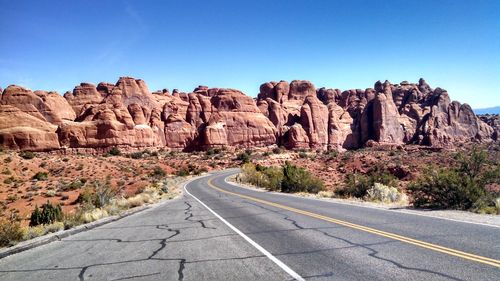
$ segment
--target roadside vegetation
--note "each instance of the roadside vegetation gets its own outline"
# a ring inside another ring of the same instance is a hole
[[[116,146],[99,155],[89,154],[84,151],[63,155],[41,152],[0,151],[0,209],[1,247],[11,245],[21,241],[64,229],[120,213],[131,208],[156,202],[164,198],[174,197],[180,192],[176,186],[188,176],[201,174],[213,169],[222,169],[232,164],[236,155],[227,152],[225,148],[214,148],[207,151],[186,152],[158,149],[131,150]],[[47,214],[59,209],[62,214],[49,219]]]
[[[469,146],[461,148],[459,152],[445,151],[415,150],[412,154],[420,158],[433,160],[429,162],[405,156],[409,153],[398,149],[373,148],[346,152],[301,150],[287,152],[277,148],[265,153],[258,157],[246,152],[239,153],[237,158],[242,164],[242,171],[237,180],[273,191],[286,192],[303,192],[318,193],[319,197],[351,198],[365,201],[402,206],[410,205],[416,208],[465,210],[478,213],[493,214],[500,214],[500,150],[494,144],[490,146]],[[271,160],[275,154],[288,153],[295,164],[275,165]],[[340,174],[341,182],[323,182],[329,175],[325,170]],[[370,162],[360,157],[367,154]]]
[[[449,209],[468,210],[480,213],[495,214],[500,214],[500,191],[498,187],[500,184],[500,165],[498,155],[489,160],[486,151],[474,147],[469,154],[459,153],[456,156],[456,162],[455,166],[448,168],[431,167],[425,170],[422,176],[408,186],[408,190],[413,199],[413,206],[420,208],[428,208]]]
[[[242,166],[242,173],[238,179],[243,182],[251,184],[273,191],[277,191],[291,193],[302,192],[317,193],[324,189],[324,183],[305,169],[298,167],[288,162],[285,163],[285,164],[279,167],[268,167],[260,165],[255,165],[251,163],[247,163]]]
[[[132,196],[124,197],[121,189],[112,187],[108,177],[105,181],[95,180],[83,187],[78,198],[75,203],[79,204],[77,209],[73,212],[64,213],[60,204],[53,204],[49,200],[40,207],[36,206],[31,214],[30,219],[29,226],[22,226],[20,217],[15,213],[11,213],[9,217],[0,217],[0,247],[6,247],[14,245],[18,242],[35,238],[47,234],[70,228],[97,220],[108,216],[120,214],[128,209],[157,202],[163,199],[171,199],[180,194],[179,184],[186,179],[182,177],[167,177],[166,173],[158,167],[155,167],[149,176],[151,177],[152,183]]]

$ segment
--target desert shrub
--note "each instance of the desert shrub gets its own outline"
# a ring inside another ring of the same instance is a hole
[[[44,225],[40,225],[34,226],[27,228],[25,233],[24,234],[23,239],[26,240],[32,239],[50,233],[58,232],[59,231],[65,229],[65,226],[63,222],[55,222],[50,224]]]
[[[22,157],[22,158],[27,160],[32,159],[36,157],[36,154],[34,152],[28,151],[24,151],[19,153],[19,156]]]
[[[368,190],[372,187],[372,182],[368,176],[356,173],[352,174],[349,174],[346,179],[343,187],[335,191],[338,196],[345,197],[354,197],[361,198],[365,196]]]
[[[282,149],[278,147],[276,147],[272,149],[272,152],[275,154],[281,154],[282,153]]]
[[[9,194],[6,199],[8,202],[13,202],[17,200],[18,198],[19,197],[15,194]]]
[[[64,213],[63,217],[63,221],[64,229],[69,229],[82,224],[85,223],[82,217],[82,215],[85,211],[85,209],[83,208],[79,208],[74,212],[68,213]]]
[[[328,198],[333,198],[335,195],[335,193],[331,191],[320,191],[318,194],[319,197]]]
[[[260,165],[254,165],[250,163],[244,164],[242,167],[242,181],[273,191],[292,192],[304,192],[317,193],[323,189],[323,182],[304,169],[295,166],[287,162],[283,167],[268,167]]]
[[[360,173],[349,174],[346,178],[343,187],[338,189],[335,191],[338,196],[345,197],[351,197],[362,198],[366,196],[369,189],[373,187],[377,183],[389,186],[397,186],[397,179],[393,175],[389,173],[385,170],[377,166],[376,166],[366,174],[358,174]]]
[[[141,159],[143,157],[143,153],[141,152],[133,152],[135,153],[130,153],[129,156],[130,158],[135,159]]]
[[[152,203],[154,202],[154,198],[151,194],[147,193],[141,193],[127,199],[128,202],[130,207],[135,207],[143,205],[147,203]]]
[[[207,168],[203,167],[197,167],[192,171],[193,175],[200,175],[200,174],[208,172]]]
[[[76,203],[83,204],[88,203],[86,204],[96,205],[93,203],[97,202],[97,198],[95,195],[95,194],[91,188],[84,188],[80,193],[76,201]]]
[[[5,179],[4,179],[3,183],[5,184],[9,184],[17,182],[16,181],[16,179],[12,176],[10,177],[9,177]]]
[[[48,173],[46,172],[37,172],[32,178],[32,179],[40,181],[44,181],[48,179]]]
[[[37,205],[31,215],[30,222],[29,226],[36,226],[42,224],[49,224],[57,221],[61,221],[63,217],[63,215],[61,207],[59,204],[55,205],[52,205],[48,200],[47,203],[43,204],[41,210],[40,210]]]
[[[184,177],[190,175],[190,172],[187,167],[183,167],[179,169],[178,169],[176,173],[177,176]]]
[[[317,193],[324,189],[324,185],[322,181],[311,174],[311,173],[304,169],[291,164],[288,161],[283,167],[283,180],[281,186],[281,190],[284,192],[304,192]]]
[[[384,185],[380,183],[375,183],[374,186],[367,190],[367,194],[365,195],[364,199],[368,201],[375,201],[389,203],[399,202],[403,202],[407,200],[406,195],[398,190],[397,188]]]
[[[113,189],[108,182],[103,183],[99,181],[94,181],[92,184],[92,188],[84,188],[77,199],[76,202],[81,204],[91,209],[94,208],[99,208],[104,206],[108,204],[117,194],[117,190]]]
[[[65,183],[61,183],[60,187],[62,191],[74,190],[82,188],[85,184],[86,183],[86,179],[84,178],[80,178],[82,179],[77,179],[67,184]]]
[[[337,150],[326,150],[325,152],[324,150],[324,155],[329,159],[334,159],[338,157],[339,153]]]
[[[250,163],[242,165],[242,170],[245,182],[261,187],[265,188],[272,191],[281,191],[281,185],[283,178],[283,171],[281,167],[267,167],[259,165],[256,166]]]
[[[54,197],[56,193],[56,191],[54,190],[47,190],[45,194],[47,197]]]
[[[119,148],[115,146],[115,147],[112,148],[108,153],[108,154],[113,156],[117,156],[121,155],[121,152]]]
[[[242,152],[237,155],[237,160],[241,161],[243,163],[248,163],[250,162],[251,154],[250,154],[246,152]]]
[[[23,229],[18,221],[12,220],[2,217],[0,217],[0,247],[4,247],[11,246],[17,242],[22,240],[24,234]]]
[[[215,148],[210,148],[206,151],[206,155],[209,156],[210,156],[214,155],[219,154],[221,153],[221,149]]]
[[[81,216],[81,220],[86,223],[88,223],[108,216],[108,214],[106,210],[100,208],[96,208],[82,213]]]
[[[301,158],[307,158],[308,156],[306,152],[304,151],[299,151],[298,156]]]
[[[166,172],[159,166],[155,166],[153,170],[149,175],[154,178],[161,178],[166,176]]]
[[[117,191],[111,187],[109,181],[104,182],[104,183],[97,180],[93,182],[94,190],[98,200],[97,204],[93,206],[98,207],[103,207],[109,203],[111,199],[117,195]]]
[[[441,208],[446,208],[467,210],[470,209],[480,212],[486,209],[494,210],[495,204],[495,200],[498,194],[494,194],[486,190],[486,185],[500,180],[500,169],[498,162],[488,163],[486,152],[473,148],[469,156],[461,154],[456,154],[457,166],[449,168],[432,168],[426,169],[422,175],[414,182],[408,186],[408,190],[412,196],[414,207]]]
[[[8,163],[12,162],[12,158],[9,156],[10,157],[6,157],[4,160],[4,163]]]
[[[281,191],[281,187],[283,179],[283,169],[280,167],[266,167],[266,168],[263,172],[265,176],[264,186],[269,190],[274,191]]]

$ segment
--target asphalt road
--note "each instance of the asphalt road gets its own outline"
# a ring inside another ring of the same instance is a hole
[[[295,279],[316,280],[500,280],[500,228],[427,217],[404,213],[301,198],[237,187],[223,181],[234,169],[198,179],[188,184],[184,196],[148,210],[70,237],[33,249],[0,259],[0,280],[291,280]]]

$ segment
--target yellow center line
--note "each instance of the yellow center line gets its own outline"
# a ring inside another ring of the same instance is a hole
[[[208,185],[212,188],[218,191],[250,200],[256,202],[282,209],[307,216],[355,229],[370,233],[389,238],[428,249],[446,254],[481,263],[490,265],[496,267],[500,267],[500,261],[490,258],[472,254],[430,243],[395,234],[364,226],[322,215],[299,209],[268,201],[245,195],[225,190],[215,186],[212,182],[213,178],[208,179]]]

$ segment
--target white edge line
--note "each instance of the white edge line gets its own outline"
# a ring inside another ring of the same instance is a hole
[[[231,229],[243,238],[254,247],[266,256],[277,265],[296,280],[301,281],[306,281],[300,275],[290,268],[285,264],[274,256],[269,252],[246,235],[227,221],[209,207],[199,199],[192,194],[187,190],[187,183],[185,182],[184,187],[185,192],[196,200],[225,224]]]
[[[350,202],[336,202],[338,201],[333,202],[328,200],[328,198],[323,199],[317,198],[313,198],[297,196],[293,194],[286,194],[277,192],[267,191],[254,190],[254,189],[238,185],[237,183],[231,182],[227,180],[231,175],[229,175],[224,178],[225,182],[236,187],[253,191],[262,192],[268,192],[274,194],[285,196],[289,196],[291,197],[319,201],[327,203],[335,204],[339,204],[357,207],[366,208],[396,213],[412,215],[425,217],[445,220],[462,223],[478,225],[492,227],[496,228],[500,228],[499,225],[490,224],[478,222],[465,221],[456,219],[449,218],[436,216],[432,215],[415,213],[410,211],[400,210],[388,209],[372,206],[367,206],[349,203]]]

